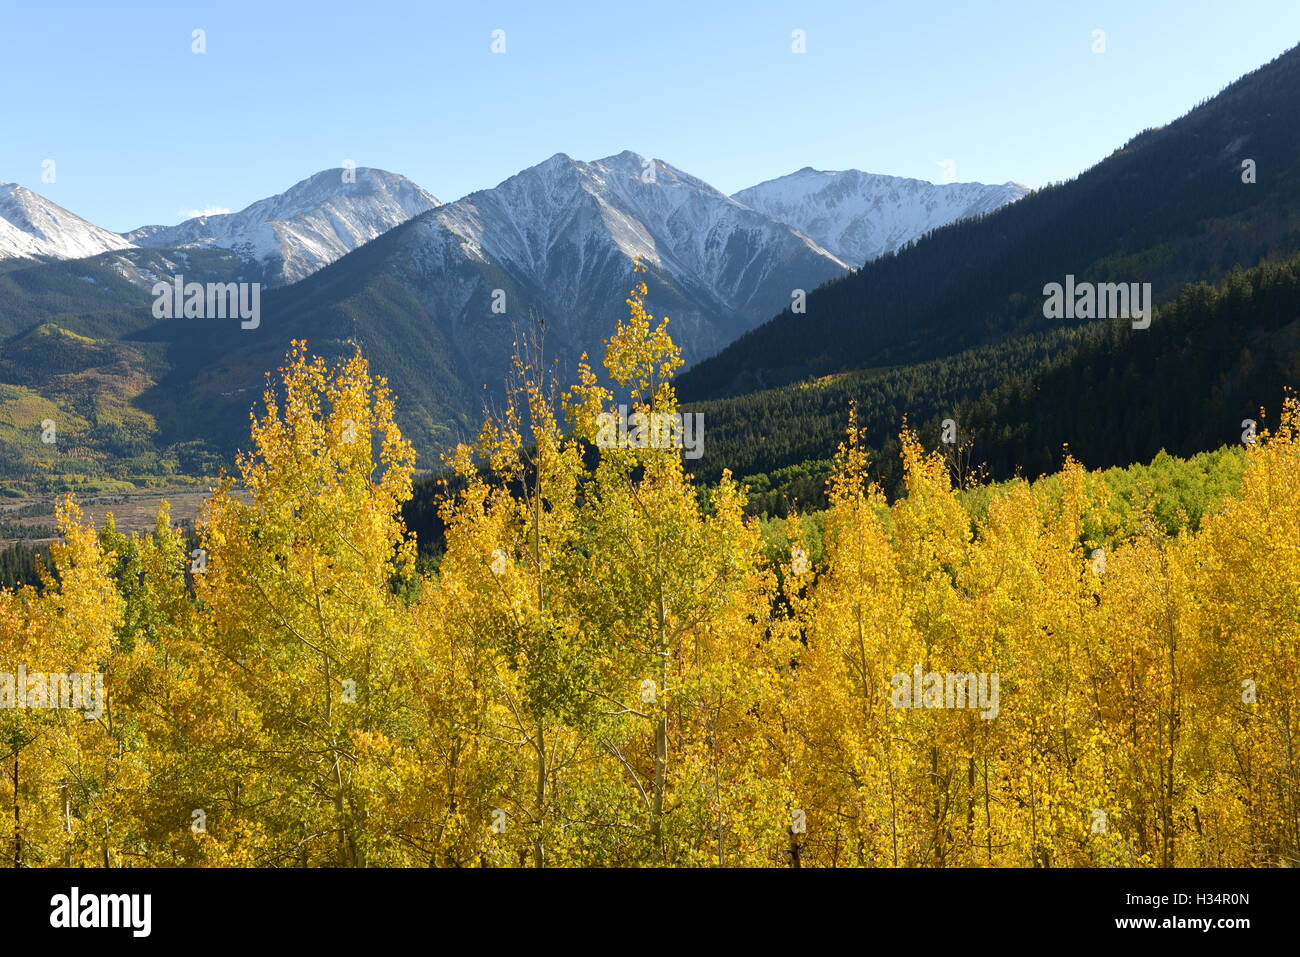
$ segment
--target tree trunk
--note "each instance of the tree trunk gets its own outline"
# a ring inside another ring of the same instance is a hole
[[[20,832],[21,820],[19,796],[19,753],[15,751],[13,759],[13,808],[14,830],[14,850],[13,865],[16,869],[21,866],[21,841]]]

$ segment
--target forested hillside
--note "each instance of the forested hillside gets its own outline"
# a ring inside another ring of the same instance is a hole
[[[986,217],[945,227],[897,254],[882,258],[809,294],[806,315],[785,312],[684,374],[679,388],[686,401],[728,396],[850,370],[915,363],[1060,324],[1043,316],[1043,286],[1071,274],[1092,282],[1150,282],[1158,302],[1176,296],[1183,284],[1218,280],[1234,266],[1253,267],[1265,258],[1300,252],[1300,127],[1292,120],[1300,111],[1300,47],[1246,76],[1170,125],[1145,131],[1074,180],[1037,192]],[[1251,177],[1242,166],[1248,159],[1254,163]]]
[[[1093,467],[1147,460],[1161,450],[1182,456],[1241,440],[1249,420],[1262,428],[1265,412],[1280,409],[1285,392],[1300,382],[1300,259],[1234,272],[1218,286],[1192,285],[1158,313],[1149,330],[1132,330],[1126,322],[1091,326],[1078,346],[1029,374],[1015,377],[962,408],[955,418],[973,445],[973,459],[986,464],[995,478],[1020,472],[1032,476],[1060,468],[1063,447]]]
[[[1194,284],[1157,312],[1149,328],[1136,330],[1125,320],[1066,326],[1053,332],[1014,338],[915,365],[842,374],[738,397],[690,404],[706,418],[709,440],[695,473],[711,482],[727,467],[740,477],[788,470],[778,484],[798,479],[802,463],[828,460],[838,441],[843,409],[857,405],[866,441],[879,451],[874,474],[892,491],[899,479],[896,436],[906,418],[932,448],[941,445],[943,419],[952,419],[969,468],[985,467],[992,480],[1022,474],[1031,478],[1061,468],[1065,447],[1091,468],[1148,461],[1163,449],[1182,457],[1238,441],[1245,419],[1259,420],[1260,408],[1279,409],[1285,387],[1300,380],[1300,257],[1233,273],[1216,285]]]

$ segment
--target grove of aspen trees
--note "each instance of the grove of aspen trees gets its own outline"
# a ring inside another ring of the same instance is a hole
[[[567,388],[551,381],[546,366],[519,359],[508,404],[446,460],[456,476],[441,506],[446,546],[435,568],[416,570],[416,542],[401,523],[416,457],[395,423],[395,399],[360,354],[329,363],[298,342],[252,418],[248,447],[205,505],[194,550],[164,506],[150,535],[90,528],[72,498],[58,508],[60,535],[41,585],[0,591],[0,672],[102,674],[101,713],[34,707],[0,709],[0,860],[13,866],[182,866],[1273,867],[1300,864],[1300,405],[1292,399],[1246,449],[1241,485],[1195,525],[1171,533],[1151,516],[1118,539],[1106,538],[1106,484],[1073,459],[1049,483],[1002,482],[977,519],[961,503],[947,459],[905,430],[900,439],[905,492],[892,501],[870,480],[864,428],[848,407],[818,548],[803,542],[800,516],[788,518],[789,551],[774,560],[735,480],[697,486],[677,449],[596,442],[602,416],[623,402],[640,412],[674,414],[678,351],[636,286],[599,367],[584,362]],[[929,683],[900,694],[900,683],[928,674],[978,676],[997,707],[966,707]]]

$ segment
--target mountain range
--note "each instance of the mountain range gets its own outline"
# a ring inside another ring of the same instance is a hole
[[[277,365],[292,338],[306,338],[316,352],[343,352],[358,343],[396,387],[405,425],[422,452],[437,452],[474,427],[484,405],[498,396],[522,329],[544,320],[547,355],[568,369],[582,352],[600,356],[601,343],[624,312],[634,259],[643,262],[654,313],[671,316],[671,332],[689,362],[708,356],[781,309],[796,294],[853,271],[862,253],[907,244],[950,217],[1017,200],[1027,191],[1015,185],[932,184],[853,172],[821,173],[823,190],[798,193],[775,181],[742,191],[752,206],[665,162],[625,152],[588,163],[559,153],[496,186],[445,204],[403,176],[371,168],[326,170],[240,212],[196,217],[174,226],[145,226],[119,235],[93,226],[19,186],[6,187],[4,260],[0,264],[0,334],[11,337],[0,356],[22,348],[27,358],[70,349],[71,335],[106,347],[77,353],[113,362],[78,372],[114,382],[119,408],[160,449],[199,441],[226,454],[243,435],[248,408],[259,398],[263,372]],[[181,273],[189,281],[259,281],[268,286],[258,330],[153,319],[151,288]],[[34,393],[13,398],[18,407],[64,407],[67,381],[33,375],[8,384]],[[72,434],[89,437],[99,425],[93,395],[82,388]],[[28,448],[19,462],[49,450]],[[99,456],[106,468],[120,452]],[[857,221],[874,215],[879,228]]]

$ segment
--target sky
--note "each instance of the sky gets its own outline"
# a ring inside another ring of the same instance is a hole
[[[0,182],[18,182],[98,225],[120,231],[151,223],[172,224],[204,210],[236,210],[344,161],[400,172],[446,202],[492,185],[559,152],[587,161],[628,150],[671,163],[728,193],[802,168],[863,170],[942,182],[947,178],[1038,186],[1074,177],[1146,128],[1168,122],[1300,41],[1298,0],[857,0],[695,0],[442,3],[436,0],[151,2],[70,0],[55,5],[8,0],[0,10],[5,34],[0,66]],[[202,30],[207,52],[194,53],[194,30]]]

